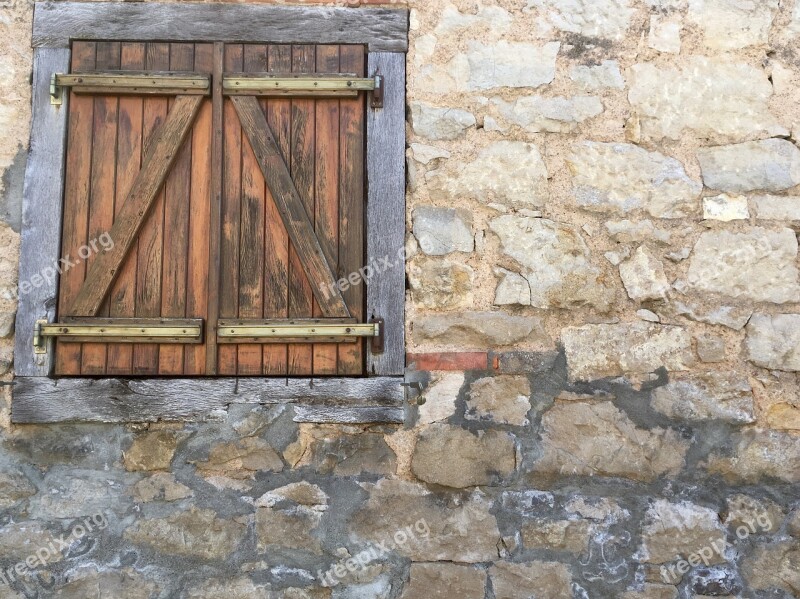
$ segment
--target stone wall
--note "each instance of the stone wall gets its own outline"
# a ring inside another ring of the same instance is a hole
[[[788,0],[585,0],[411,1],[411,47],[408,57],[408,375],[424,388],[410,403],[408,425],[345,426],[296,424],[291,407],[233,406],[198,423],[119,426],[12,426],[9,420],[11,351],[21,189],[29,124],[31,4],[22,0],[0,1],[0,334],[0,369],[4,383],[0,445],[0,598],[325,598],[336,599],[689,598],[709,596],[776,599],[800,596],[800,282],[798,278],[800,71],[800,5]]]

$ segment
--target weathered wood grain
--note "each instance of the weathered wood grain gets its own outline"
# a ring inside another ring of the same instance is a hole
[[[151,150],[143,161],[143,166],[110,232],[115,247],[104,253],[96,256],[81,290],[69,310],[69,315],[84,316],[96,315],[124,258],[131,246],[157,193],[187,134],[202,101],[202,96],[178,96],[173,107],[152,143]]]
[[[244,131],[248,138],[280,212],[285,227],[294,247],[300,258],[314,293],[325,316],[338,317],[348,317],[349,313],[340,293],[334,284],[335,279],[325,257],[300,197],[256,98],[249,96],[238,96],[230,98],[236,109]]]
[[[46,2],[35,6],[32,43],[34,47],[53,47],[68,48],[71,39],[141,41],[171,39],[189,41],[217,40],[225,42],[351,44],[367,44],[371,51],[400,52],[407,50],[408,11],[403,9],[366,8],[300,7],[211,3],[160,4],[155,2],[141,3],[108,3]]]
[[[296,406],[293,420],[297,422],[320,423],[340,423],[357,424],[385,422],[390,423],[402,423],[405,419],[405,412],[403,406],[391,407],[340,407],[318,406]]]
[[[20,248],[22,259],[20,263],[19,283],[30,282],[34,276],[43,273],[46,268],[52,268],[59,258],[67,116],[68,97],[61,107],[50,105],[49,82],[51,73],[68,71],[71,52],[67,49],[39,49],[34,51],[33,64],[32,103],[33,117],[31,127],[30,148],[24,181],[22,222]],[[45,278],[42,285],[33,287],[25,293],[20,288],[16,324],[14,358],[14,371],[17,376],[48,376],[53,367],[52,342],[48,343],[50,350],[47,354],[33,354],[33,333],[36,320],[43,319],[54,320],[58,283],[58,276],[51,277]]]
[[[367,168],[368,176],[367,231],[367,249],[368,263],[380,265],[385,258],[392,266],[382,269],[380,273],[372,277],[367,287],[367,314],[369,318],[384,318],[385,349],[383,353],[367,353],[367,371],[369,375],[397,375],[403,373],[405,357],[404,336],[404,300],[405,272],[403,255],[405,220],[405,55],[398,53],[369,53],[368,73],[383,75],[385,88],[383,109],[369,109],[367,117]]]
[[[404,391],[399,377],[379,377],[368,379],[276,379],[272,378],[164,379],[66,379],[54,380],[43,377],[18,377],[13,390],[12,421],[16,423],[44,423],[76,421],[89,422],[149,422],[161,420],[184,420],[201,418],[216,410],[225,409],[230,403],[322,405],[335,409],[380,408],[374,415],[385,415],[386,408],[403,409]]]

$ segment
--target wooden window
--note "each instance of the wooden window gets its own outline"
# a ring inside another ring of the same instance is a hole
[[[297,420],[360,422],[403,419],[397,405],[403,398],[404,70],[408,16],[405,10],[288,7],[256,5],[94,3],[89,11],[81,2],[36,6],[34,26],[33,124],[24,198],[12,419],[21,423],[71,420],[128,421],[184,418],[238,402],[307,404],[297,411]],[[382,104],[370,103],[366,92],[329,94],[242,92],[242,81],[321,77],[354,80],[357,88],[379,75]],[[381,275],[355,284],[346,280],[367,265],[384,264]],[[383,320],[383,348],[367,338]],[[139,85],[145,72],[158,86]],[[55,266],[60,275],[41,278]]]

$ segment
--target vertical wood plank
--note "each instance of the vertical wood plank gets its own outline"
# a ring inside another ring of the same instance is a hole
[[[359,270],[364,264],[364,204],[365,200],[364,177],[365,156],[364,151],[365,94],[361,94],[356,98],[342,98],[340,106],[340,185],[339,208],[339,276],[345,278]],[[363,340],[355,344],[339,344],[338,373],[345,375],[362,375],[364,359]],[[346,45],[340,47],[340,66],[343,72],[352,72],[363,77],[365,66],[364,46]],[[351,315],[360,321],[364,320],[365,282],[349,286],[343,295]]]
[[[264,308],[265,204],[265,182],[258,163],[247,137],[243,135],[242,148],[242,195],[240,240],[239,247],[240,251],[239,318],[261,318]],[[238,349],[238,359],[237,370],[239,375],[253,375],[262,373],[263,365],[262,344],[239,344]],[[267,45],[245,45],[243,49],[243,72],[265,72],[267,68]]]
[[[293,181],[310,217],[314,216],[314,183],[315,127],[314,100],[306,99],[293,99],[291,103],[291,154],[289,163]],[[290,243],[288,299],[289,318],[312,316],[312,292],[301,262],[295,250]],[[312,346],[308,344],[288,344],[288,374],[295,375],[310,374],[313,370],[313,359]],[[311,45],[293,45],[292,50],[292,73],[310,73],[315,71],[315,47]]]
[[[224,99],[222,93],[222,82],[225,48],[224,43],[216,42],[213,47],[213,55],[211,145],[211,170],[209,254],[207,323],[205,328],[206,364],[205,375],[215,375],[218,371],[218,349],[216,341],[217,323],[220,307],[220,287],[222,216],[224,129]]]
[[[143,101],[140,97],[122,95],[119,99],[118,120],[116,192],[114,204],[115,218],[121,208],[141,166]],[[135,312],[136,270],[138,254],[135,245],[125,259],[109,295],[109,316],[114,317],[133,317]],[[107,374],[129,374],[132,369],[133,347],[129,344],[121,343],[108,345]],[[120,54],[120,70],[142,71],[145,67],[145,44],[132,42],[122,44]]]
[[[239,247],[241,220],[241,187],[242,133],[237,114],[230,100],[226,98],[224,107],[223,158],[222,219],[220,279],[220,299],[219,314],[220,318],[236,318],[238,314],[239,286]],[[218,374],[233,375],[237,373],[238,350],[236,345],[220,345],[218,349]],[[243,48],[241,44],[225,45],[224,68],[226,72],[242,72]]]
[[[93,131],[90,185],[89,194],[89,216],[86,244],[98,239],[103,233],[109,232],[113,224],[116,177],[116,160],[118,96],[100,96],[94,98]],[[106,373],[107,344],[97,343],[87,343],[82,345],[81,366],[81,375],[98,375]],[[97,42],[96,47],[96,69],[101,70],[111,70],[120,68],[120,42]],[[84,256],[87,273],[97,253],[87,251],[88,259]],[[106,317],[109,313],[107,299],[97,314]],[[91,246],[85,245],[84,249]]]
[[[384,352],[377,354],[367,353],[367,370],[369,375],[402,375],[405,365],[404,326],[404,292],[405,270],[402,256],[405,230],[405,55],[401,53],[369,53],[368,71],[370,75],[377,73],[384,77],[384,108],[367,110],[367,155],[368,177],[367,230],[367,260],[376,263],[386,256],[394,266],[372,278],[367,288],[367,316],[380,317],[385,319]]]
[[[211,215],[212,179],[212,117],[213,109],[211,100],[205,100],[201,107],[192,133],[191,146],[191,184],[189,206],[188,265],[186,299],[186,317],[191,318],[199,318],[208,319],[210,248],[210,239],[212,235]],[[206,343],[184,346],[184,375],[206,374]],[[202,73],[212,73],[214,67],[213,44],[195,44],[194,71]],[[207,339],[209,334],[206,329]]]
[[[163,188],[155,200],[139,233],[138,246],[136,303],[135,310],[137,317],[159,317],[161,309],[161,289],[163,246],[164,192]],[[144,98],[143,127],[143,155],[147,153],[150,141],[154,133],[166,118],[168,107],[166,98]],[[152,344],[134,344],[133,355],[133,374],[156,374],[158,370],[158,362],[159,346]],[[149,43],[146,48],[146,69],[151,70],[169,70],[169,43]]]
[[[339,99],[320,99],[315,102],[316,151],[315,156],[315,212],[314,217],[315,231],[326,257],[336,276],[338,272],[339,150]],[[313,349],[313,375],[333,375],[337,373],[337,346],[333,344],[314,344]],[[322,45],[317,47],[316,56],[316,71],[324,73],[339,72],[339,46]],[[313,304],[313,317],[322,316],[322,312],[315,298]]]
[[[184,317],[186,313],[187,262],[188,256],[191,189],[191,176],[192,138],[190,134],[180,148],[171,170],[165,182],[164,225],[165,234],[163,248],[161,310],[161,317]],[[179,375],[183,373],[184,349],[182,345],[173,345],[162,344],[159,348],[159,374],[168,375]],[[169,69],[175,71],[191,71],[194,66],[194,43],[171,43],[170,48],[170,58]],[[170,108],[174,100],[169,100]]]
[[[24,182],[20,247],[21,257],[19,276],[19,303],[16,320],[14,356],[14,371],[16,376],[42,377],[50,375],[55,369],[58,354],[54,354],[52,342],[48,343],[49,351],[45,354],[35,354],[32,343],[35,322],[41,319],[54,320],[56,315],[56,299],[60,280],[54,266],[60,257],[60,248],[65,180],[66,133],[70,98],[65,96],[62,107],[50,105],[49,83],[51,72],[67,72],[70,67],[70,49],[37,48],[33,54],[32,115],[30,146]],[[52,275],[44,277],[41,285],[27,287],[35,275],[45,273],[48,266]]]
[[[265,212],[266,224],[265,247],[265,273],[264,318],[288,318],[288,280],[289,246],[288,235],[269,189],[267,189]],[[288,163],[290,148],[291,102],[287,99],[268,99],[267,104],[267,121],[284,159]],[[278,375],[287,373],[288,346],[284,344],[267,344],[263,349],[263,371],[265,375]],[[271,73],[291,72],[291,46],[283,45],[270,45],[268,49],[268,68]]]

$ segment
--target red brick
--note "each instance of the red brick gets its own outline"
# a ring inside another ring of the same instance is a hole
[[[450,370],[454,371],[467,370],[486,370],[488,367],[488,352],[440,352],[438,353],[411,353],[407,354],[407,364],[414,367],[418,370],[430,371],[437,370]]]

